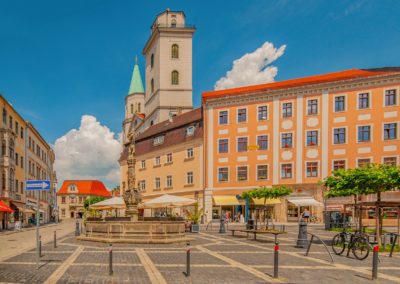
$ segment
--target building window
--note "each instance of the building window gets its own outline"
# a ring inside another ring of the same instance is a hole
[[[228,139],[219,139],[218,143],[219,145],[218,144],[219,153],[228,153]]]
[[[267,180],[268,178],[268,165],[257,165],[257,180]]]
[[[9,158],[13,160],[15,159],[14,152],[15,154],[14,143],[14,142],[11,138],[9,141]]]
[[[193,178],[193,172],[187,172],[186,179],[186,184],[191,185],[194,183]]]
[[[333,170],[345,169],[346,165],[346,161],[344,160],[336,160],[334,161],[333,162]]]
[[[317,177],[318,175],[318,163],[316,162],[307,162],[306,165],[306,173],[307,177]]]
[[[359,109],[364,109],[369,108],[370,104],[369,103],[369,93],[363,93],[358,95]]]
[[[150,87],[151,89],[151,94],[154,94],[154,79],[151,79]]]
[[[176,26],[176,19],[172,19],[171,22],[171,27],[175,28]]]
[[[396,166],[397,164],[397,157],[384,157],[383,159],[383,163],[387,165]]]
[[[281,136],[282,148],[292,148],[292,133],[282,133]]]
[[[174,85],[178,85],[179,83],[179,72],[175,70],[173,72],[172,70],[171,77],[171,84]]]
[[[22,140],[24,137],[24,129],[21,125],[20,132],[20,136]]]
[[[266,135],[260,135],[262,136],[257,136],[257,142],[258,150],[267,150],[268,148],[268,136]]]
[[[141,110],[141,103],[138,103],[137,109],[137,113],[138,111],[140,114]]]
[[[145,191],[146,189],[146,181],[145,180],[141,180],[139,183],[139,188],[141,191]]]
[[[24,192],[24,182],[21,181],[20,184],[20,189],[22,195]]]
[[[160,164],[160,156],[156,156],[158,157],[155,157],[155,166],[159,166]]]
[[[248,171],[247,166],[241,166],[237,167],[237,180],[240,181],[247,181],[248,177]]]
[[[145,169],[146,167],[146,160],[141,160],[141,169]]]
[[[228,167],[223,167],[218,169],[218,181],[220,182],[224,182],[228,181]]]
[[[371,126],[367,125],[368,126],[359,126],[358,129],[358,142],[369,142],[371,138]]]
[[[11,115],[9,117],[9,127],[12,131],[13,123],[13,119]]]
[[[261,121],[267,120],[268,114],[267,106],[259,106],[258,109],[258,120]]]
[[[282,164],[281,167],[281,178],[283,179],[287,179],[292,178],[292,164]]]
[[[153,68],[154,64],[154,54],[151,54],[150,62],[151,64],[151,68]]]
[[[6,125],[7,123],[7,112],[5,108],[3,108],[3,124]]]
[[[66,214],[65,209],[62,209],[61,212],[61,216],[64,217],[65,217],[65,212]]]
[[[177,44],[173,44],[171,47],[171,57],[176,59],[179,58],[179,46]]]
[[[157,177],[155,179],[155,189],[160,189],[161,185],[160,183],[160,179],[161,178]]]
[[[162,144],[164,141],[164,135],[160,136],[158,136],[154,138],[153,143],[154,146]]]
[[[346,129],[344,128],[335,128],[334,131],[334,144],[342,144],[346,143]]]
[[[237,151],[239,152],[243,152],[247,151],[248,145],[248,138],[246,137],[239,137],[237,140]]]
[[[170,175],[168,175],[166,181],[166,187],[168,188],[172,188],[172,176]]]
[[[282,106],[282,117],[292,117],[292,103],[290,102],[288,103],[283,103]]]
[[[318,100],[316,99],[311,99],[313,100],[308,100],[308,112],[307,110],[308,115],[314,115],[318,114]]]
[[[70,203],[73,204],[75,203],[75,197],[74,196],[70,196]]]
[[[186,135],[189,136],[193,136],[194,134],[195,128],[194,126],[190,126],[188,127],[187,127],[186,131]]]
[[[15,123],[15,132],[18,136],[18,133],[19,125],[17,121]]]
[[[314,146],[318,145],[318,131],[316,130],[312,130],[314,131],[307,131],[307,141],[306,139],[307,146]]]
[[[19,163],[19,157],[18,153],[15,153],[15,161],[17,167]]]
[[[219,124],[222,125],[228,124],[228,111],[220,111],[219,114]]]
[[[338,96],[336,97],[335,98],[335,112],[345,111],[345,96]]]
[[[389,124],[384,124],[384,140],[392,140],[397,138],[397,123],[387,123]]]
[[[364,167],[370,164],[371,163],[371,159],[367,158],[363,158],[365,159],[358,159],[357,163],[358,165],[358,167]]]
[[[392,106],[397,104],[396,98],[397,99],[396,89],[392,89],[390,90],[386,90],[385,93],[385,106]]]
[[[187,148],[187,158],[193,158],[194,156],[194,152],[193,148],[189,148],[188,150]]]
[[[247,120],[247,109],[243,108],[242,109],[238,109],[237,115],[237,119],[238,123],[246,122]]]
[[[134,106],[132,103],[130,106],[130,111],[132,115],[134,112]]]
[[[167,156],[167,163],[172,163],[173,159],[172,158],[172,153],[168,153]]]

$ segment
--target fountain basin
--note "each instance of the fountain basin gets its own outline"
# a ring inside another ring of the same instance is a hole
[[[86,224],[85,233],[76,238],[79,240],[94,241],[109,243],[130,243],[153,244],[163,244],[185,242],[189,241],[191,239],[186,237],[185,232],[185,222],[181,221],[88,221]]]

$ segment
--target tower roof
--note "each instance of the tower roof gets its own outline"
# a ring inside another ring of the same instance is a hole
[[[133,71],[131,82],[128,94],[139,93],[144,93],[144,89],[143,84],[140,73],[138,64],[137,63],[137,56],[136,59]]]

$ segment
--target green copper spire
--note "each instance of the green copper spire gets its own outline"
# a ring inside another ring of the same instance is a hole
[[[129,94],[138,93],[144,93],[144,89],[140,73],[139,68],[137,61],[137,57],[136,55],[135,62],[131,82],[128,95]]]

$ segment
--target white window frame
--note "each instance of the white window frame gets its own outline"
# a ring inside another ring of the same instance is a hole
[[[187,159],[194,158],[194,149],[193,147],[191,148],[187,148],[186,153],[186,157]],[[191,155],[188,154],[191,153]]]
[[[279,175],[280,179],[285,180],[290,180],[295,178],[295,174],[294,163],[292,162],[283,162],[279,164]],[[283,178],[282,175],[282,165],[284,165],[285,164],[291,164],[292,174],[293,175],[289,178]]]
[[[195,131],[195,126],[189,126],[188,128],[187,126],[186,132],[186,136],[193,136]]]
[[[262,136],[266,136],[267,138],[267,147],[266,149],[262,149],[258,148],[257,151],[268,151],[269,149],[269,145],[270,147],[269,142],[270,142],[269,139],[269,135],[267,134],[262,134],[260,135],[256,135],[256,145],[259,146],[258,143],[258,138]]]
[[[319,128],[317,129],[306,129],[304,135],[304,143],[305,147],[319,147],[321,144],[321,138],[320,136],[321,132]],[[310,131],[317,131],[317,145],[308,145],[307,142],[307,132],[309,132]]]
[[[257,121],[260,122],[268,121],[269,119],[269,105],[267,104],[258,104],[260,105],[256,105],[256,109],[257,111],[256,113],[257,117]],[[263,106],[267,107],[267,115],[266,119],[262,120],[259,120],[259,107],[265,107]]]
[[[399,158],[400,160],[400,156],[398,155],[384,155],[386,156],[382,156],[381,159],[381,163],[384,164],[384,159],[387,158],[396,158],[396,165],[400,165]]]
[[[319,97],[310,97],[306,98],[305,112],[305,116],[316,116],[320,115],[320,101]],[[311,100],[317,100],[317,113],[315,114],[309,114],[308,111],[308,105],[309,101],[313,101]]]
[[[355,127],[356,138],[355,141],[356,139],[356,144],[363,144],[372,143],[373,141],[373,124],[367,123],[369,124],[357,124]],[[358,132],[358,128],[362,126],[370,126],[370,141],[359,141]]]
[[[320,161],[318,160],[306,160],[308,161],[304,161],[304,170],[305,168],[304,174],[304,178],[319,178],[321,174],[320,163]],[[307,163],[317,163],[317,176],[313,177],[315,176],[308,176],[307,173]]]
[[[218,110],[218,114],[217,112],[218,116],[217,117],[218,125],[229,125],[229,109],[224,109],[222,110]],[[220,113],[223,112],[226,111],[227,113],[227,123],[225,124],[220,124]]]
[[[341,126],[337,127],[333,127],[331,131],[331,143],[333,146],[338,145],[347,145],[348,143],[348,127],[346,126]],[[335,144],[334,141],[334,130],[337,129],[341,129],[339,128],[344,128],[345,130],[345,143],[341,143]]]
[[[141,169],[145,169],[146,167],[146,160],[141,160]]]
[[[358,169],[359,165],[359,160],[362,159],[368,159],[370,160],[370,164],[374,163],[373,162],[373,157],[369,156],[367,157],[356,157],[356,166]]]
[[[395,141],[399,140],[400,135],[399,134],[400,121],[386,121],[382,123],[382,141],[385,142]],[[394,123],[396,124],[396,138],[394,139],[389,139],[385,140],[385,124],[391,124]]]
[[[356,98],[357,100],[356,104],[357,110],[368,110],[372,109],[373,105],[372,107],[372,91],[370,90],[367,90],[363,91],[357,92]],[[364,94],[366,93],[370,94],[368,96],[369,105],[368,108],[360,108],[359,105],[359,95]]]
[[[224,183],[229,182],[230,179],[229,178],[230,170],[229,172],[229,167],[227,166],[221,166],[223,167],[218,167],[217,170],[217,181],[220,183]],[[227,170],[228,177],[226,181],[221,181],[219,178],[219,173],[220,169],[224,169],[222,168],[226,168]]]
[[[257,181],[265,181],[269,180],[269,165],[267,164],[256,164],[256,177]],[[260,166],[266,166],[267,168],[267,178],[265,179],[259,179],[258,172],[258,167]]]
[[[295,118],[296,114],[295,113],[295,104],[294,100],[285,100],[280,102],[280,118],[284,120],[287,119],[291,119]],[[284,117],[283,114],[283,104],[285,103],[291,103],[292,105],[292,115],[289,117]]]
[[[400,88],[398,87],[394,87],[390,88],[384,88],[383,91],[383,99],[382,106],[385,108],[387,108],[399,106],[399,102],[400,96],[399,91],[400,93]],[[385,102],[386,100],[386,91],[388,91],[389,90],[396,90],[396,104],[392,105],[386,106]]]
[[[249,137],[247,136],[238,136],[240,137],[236,137],[236,152],[239,153],[243,153],[248,152],[249,141]],[[238,146],[238,142],[239,138],[246,138],[247,140],[247,147],[245,151],[239,151]]]
[[[249,166],[246,164],[242,164],[244,165],[237,165],[236,168],[236,181],[239,182],[248,182],[249,180]],[[247,176],[246,180],[239,180],[238,172],[238,168],[240,167],[246,167],[246,170]]]
[[[347,111],[348,107],[348,94],[336,94],[333,96],[332,105],[332,112],[335,113],[343,113]],[[335,108],[335,101],[336,97],[341,97],[343,96],[344,98],[344,110],[342,111],[336,111]]]
[[[173,154],[172,153],[168,153],[167,155],[166,153],[166,163],[168,163],[168,164],[173,162]]]
[[[239,124],[243,124],[248,123],[249,114],[248,107],[237,107],[236,110],[236,123]],[[239,110],[241,110],[244,109],[246,110],[246,120],[241,122],[240,123],[238,119],[239,119],[238,113],[239,115]]]
[[[156,166],[160,166],[161,164],[161,157],[160,156],[156,156],[154,159],[154,165]]]
[[[230,151],[230,139],[228,138],[218,138],[217,151],[219,154],[228,154]],[[228,151],[226,152],[220,152],[219,146],[220,140],[227,140],[228,144]]]
[[[164,143],[164,135],[162,135],[155,137],[153,140],[153,146],[155,146],[160,145]]]
[[[188,171],[190,172],[186,172],[186,185],[193,185],[194,183],[194,175],[193,171]],[[189,181],[189,176],[190,176],[189,174],[191,173],[191,184]]]
[[[155,177],[154,182],[154,188],[157,189],[161,189],[161,178],[159,177]]]
[[[337,161],[345,161],[345,168],[344,168],[345,170],[348,169],[348,159],[344,159],[344,158],[342,159],[333,159],[331,165],[331,172],[335,171],[334,170],[334,162]]]
[[[166,180],[166,188],[172,188],[173,186],[173,182],[172,175],[167,175]]]
[[[294,135],[294,131],[290,131],[288,132],[280,132],[279,136],[280,142],[279,140],[280,145],[280,149],[294,149],[295,147]],[[292,144],[290,148],[283,147],[282,139],[282,135],[285,134],[293,134],[291,135],[292,137]]]

